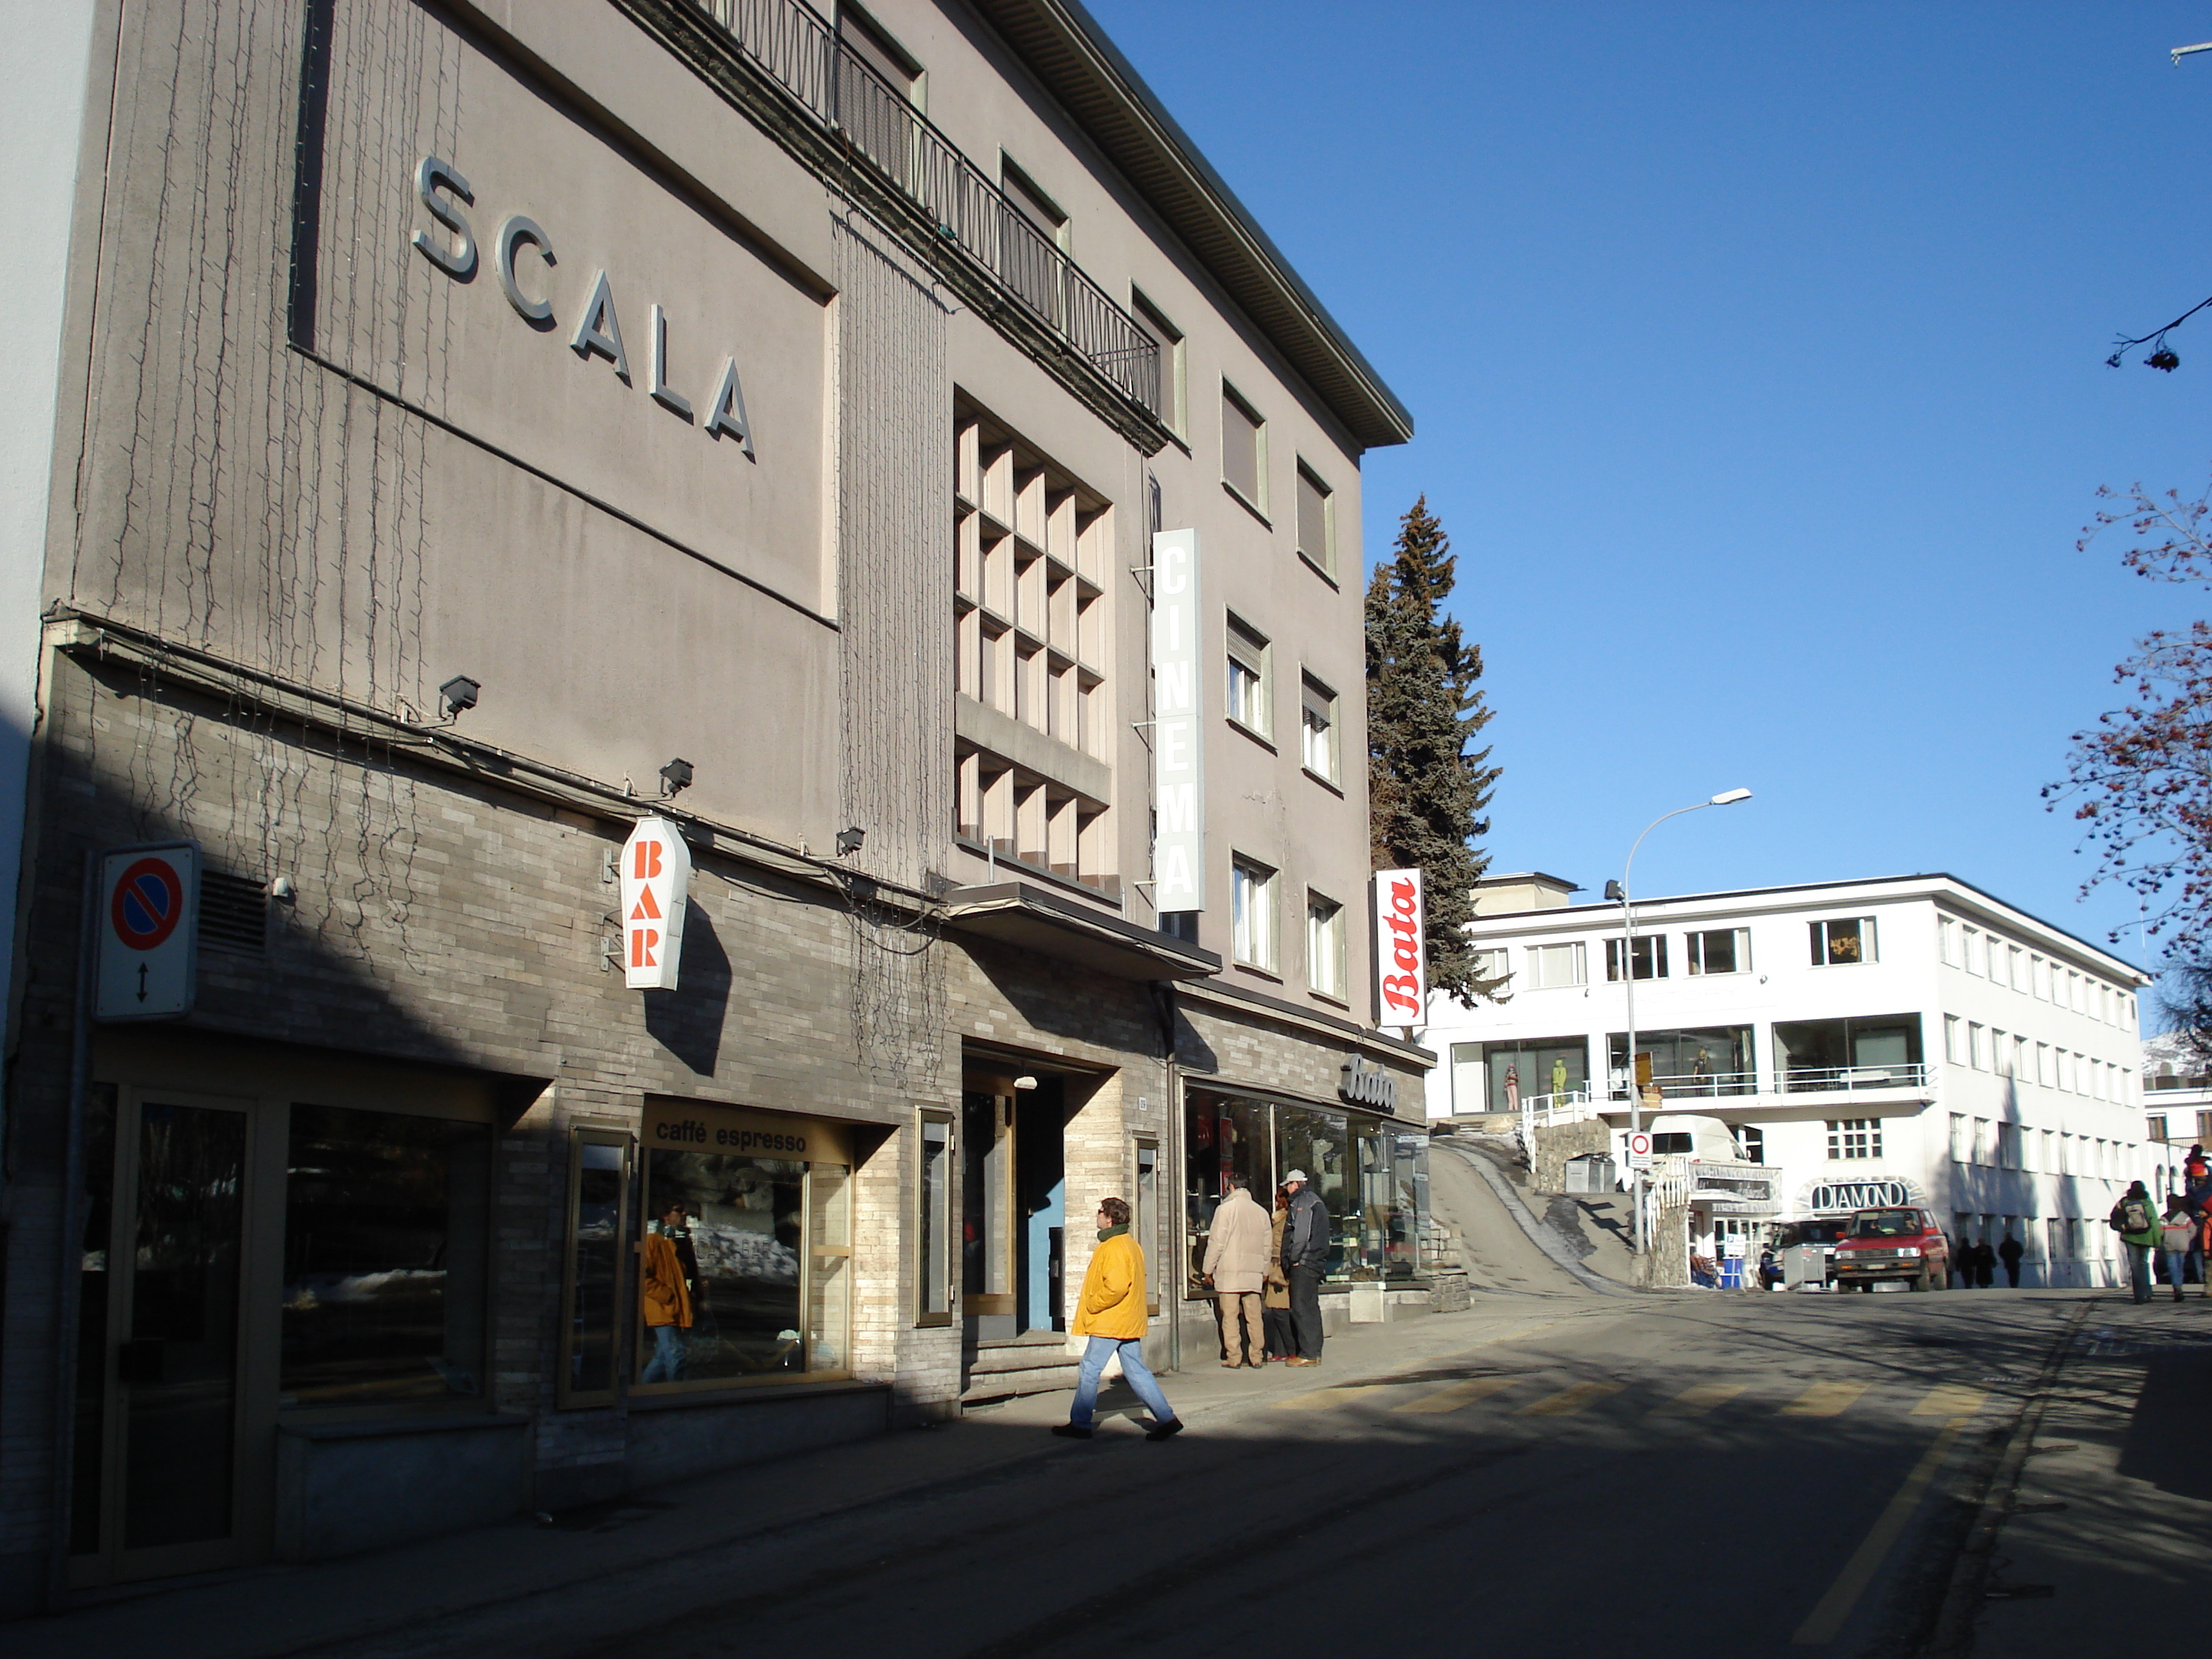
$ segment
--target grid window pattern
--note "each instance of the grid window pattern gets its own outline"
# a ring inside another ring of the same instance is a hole
[[[1265,490],[1267,467],[1266,424],[1256,410],[1224,381],[1222,391],[1223,480],[1249,507],[1264,515],[1267,509]]]
[[[1878,1119],[1856,1119],[1826,1121],[1827,1156],[1832,1161],[1877,1159],[1882,1157],[1881,1121]]]
[[[957,689],[963,696],[1081,753],[1103,757],[1113,739],[1104,672],[1110,647],[1107,583],[1114,536],[1111,505],[981,411],[962,404],[955,411],[953,625]],[[1005,861],[1027,865],[1109,893],[1117,890],[1107,805],[1048,772],[1049,747],[1010,744],[1019,758],[963,736],[955,742],[955,830],[961,840]]]
[[[1232,859],[1232,950],[1235,959],[1239,963],[1272,971],[1275,959],[1275,871],[1239,855]]]

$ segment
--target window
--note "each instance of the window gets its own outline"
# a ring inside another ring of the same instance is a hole
[[[1225,484],[1249,506],[1264,516],[1267,507],[1265,495],[1267,464],[1266,426],[1261,416],[1224,380],[1222,390],[1223,478]]]
[[[2032,1080],[2030,1041],[2023,1036],[2014,1036],[2010,1073],[2016,1080]]]
[[[2003,1030],[1993,1028],[1990,1034],[1990,1068],[2002,1076],[2006,1073],[2013,1047]]]
[[[2039,1000],[2051,1000],[2051,965],[2047,959],[2039,955],[2034,955],[2031,961],[2032,994]]]
[[[2166,1117],[2162,1115],[2151,1115],[2147,1119],[2148,1138],[2154,1142],[2163,1143],[2168,1139]]]
[[[1587,982],[1585,948],[1581,942],[1568,944],[1530,946],[1526,952],[1531,988],[1548,988],[1579,986]]]
[[[951,1213],[953,1186],[953,1119],[950,1112],[925,1109],[920,1117],[920,1157],[918,1161],[916,1323],[926,1326],[950,1325],[951,1319],[954,1224]]]
[[[1694,1135],[1689,1132],[1654,1133],[1652,1136],[1652,1152],[1658,1156],[1691,1156],[1695,1152]]]
[[[1267,640],[1231,614],[1227,622],[1227,712],[1230,719],[1263,738],[1269,733],[1268,707],[1268,676],[1269,647]]]
[[[1947,964],[1956,967],[1963,966],[1964,957],[1961,941],[1961,926],[1955,919],[1947,916],[1939,916],[1938,921],[1941,959]]]
[[[2200,1110],[2197,1113],[2197,1130],[2195,1139],[2199,1142],[2212,1141],[2212,1111]]]
[[[1313,991],[1340,1000],[1346,996],[1342,906],[1322,895],[1309,891],[1307,904],[1307,950],[1309,985]]]
[[[2023,992],[2028,991],[2029,982],[2026,963],[2026,952],[2018,945],[2008,945],[2007,949],[2008,963],[2008,982],[2014,990]]]
[[[1979,976],[1984,973],[1984,963],[1982,936],[1978,929],[1970,927],[1964,928],[1965,942],[1965,957],[1964,966],[1968,973]]]
[[[848,1158],[842,1129],[820,1121],[693,1104],[647,1101],[644,1116],[643,1216],[637,1256],[641,1323],[634,1386],[641,1389],[733,1386],[845,1373],[849,1369],[852,1211]],[[735,1146],[774,1150],[772,1158],[714,1149]]]
[[[1483,981],[1510,981],[1509,952],[1504,947],[1475,949],[1471,953],[1473,971],[1476,979]]]
[[[837,9],[837,33],[840,43],[885,82],[918,107],[924,106],[925,82],[920,64],[868,15],[850,5],[840,5]]]
[[[1484,1102],[1483,1045],[1478,1042],[1453,1043],[1449,1048],[1451,1110],[1455,1115],[1480,1113],[1486,1109]]]
[[[1736,1127],[1735,1132],[1740,1154],[1744,1162],[1753,1164],[1765,1164],[1764,1130],[1759,1125],[1743,1125]]]
[[[1301,749],[1304,768],[1316,776],[1333,783],[1338,781],[1339,753],[1338,718],[1339,699],[1334,691],[1310,675],[1301,675]]]
[[[1634,977],[1638,980],[1668,977],[1667,935],[1644,935],[1633,939],[1632,967]],[[1606,941],[1607,981],[1618,981],[1623,977],[1620,966],[1624,940],[1610,939]]]
[[[1972,1123],[1972,1163],[1985,1166],[1993,1163],[1991,1126],[1990,1120],[1976,1117]]]
[[[1970,1064],[1977,1070],[1990,1070],[1990,1053],[1987,1028],[1978,1022],[1968,1022]]]
[[[1744,928],[1692,932],[1686,937],[1686,969],[1691,975],[1733,974],[1750,971],[1749,929]]]
[[[1151,337],[1158,352],[1160,369],[1159,415],[1170,431],[1187,438],[1187,370],[1185,335],[1141,291],[1132,289],[1132,312],[1141,330]]]
[[[1962,1114],[1949,1114],[1949,1153],[1951,1160],[1954,1164],[1963,1164],[1971,1161],[1971,1146],[1966,1129],[1967,1120]]]
[[[1848,965],[1876,960],[1875,919],[1867,917],[1818,921],[1809,924],[1812,965]],[[1974,960],[1971,952],[1968,960],[1971,969]]]
[[[1146,1300],[1148,1316],[1160,1312],[1160,1263],[1166,1258],[1158,1233],[1160,1146],[1156,1137],[1138,1137],[1134,1142],[1134,1176],[1133,1192],[1132,1231],[1141,1249],[1147,1275]]]
[[[1999,1167],[2015,1170],[2022,1168],[2020,1125],[2001,1121],[1996,1125],[1996,1162]]]
[[[1302,459],[1297,465],[1297,495],[1296,532],[1298,554],[1319,570],[1334,577],[1335,571],[1334,510],[1334,493]]]
[[[279,1378],[281,1406],[336,1406],[484,1396],[492,1134],[489,1124],[382,1111],[300,1103],[290,1109]]]
[[[1881,1121],[1878,1119],[1827,1121],[1827,1157],[1832,1160],[1879,1159],[1882,1155]]]
[[[1953,1064],[1969,1064],[1964,1028],[1966,1024],[1959,1016],[1947,1015],[1944,1019],[1946,1059]]]
[[[1239,857],[1232,859],[1232,950],[1236,962],[1271,970],[1274,965],[1273,870]]]
[[[2057,1083],[2057,1066],[2053,1052],[2049,1045],[2039,1042],[2036,1045],[2036,1081],[2044,1087],[2055,1087]]]
[[[629,1229],[627,1200],[629,1186],[631,1138],[626,1131],[578,1127],[571,1133],[566,1263],[558,1401],[564,1408],[611,1401],[622,1333],[617,1322]]]
[[[2068,973],[2067,1004],[2075,1012],[2083,1012],[2085,1003],[2085,996],[2083,977],[2077,972],[2069,969]]]
[[[1517,1105],[1547,1100],[1563,1104],[1586,1095],[1589,1085],[1589,1049],[1586,1037],[1572,1036],[1462,1045],[1471,1052],[1467,1075],[1455,1083],[1461,1111],[1499,1114],[1514,1110]]]

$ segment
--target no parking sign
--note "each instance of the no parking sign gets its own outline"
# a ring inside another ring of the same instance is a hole
[[[97,1018],[115,1021],[173,1018],[190,1011],[194,1000],[199,849],[190,842],[123,848],[103,855],[94,923],[98,937]]]

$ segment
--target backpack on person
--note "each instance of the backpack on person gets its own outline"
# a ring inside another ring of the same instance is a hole
[[[2116,1212],[2117,1218],[2112,1224],[2124,1233],[2140,1233],[2150,1230],[2154,1224],[2153,1212],[2148,1200],[2128,1197],[2122,1200]]]

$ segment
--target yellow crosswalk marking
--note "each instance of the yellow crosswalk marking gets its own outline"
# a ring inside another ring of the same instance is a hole
[[[1854,1403],[1869,1385],[1863,1381],[1829,1381],[1814,1384],[1780,1411],[1781,1416],[1830,1417],[1839,1413]]]
[[[1376,1383],[1360,1385],[1345,1385],[1323,1389],[1297,1395],[1273,1403],[1275,1409],[1314,1409],[1345,1404],[1365,1395],[1377,1392],[1390,1385]]]
[[[1623,1385],[1615,1382],[1601,1381],[1588,1381],[1576,1384],[1522,1408],[1518,1415],[1550,1415],[1571,1413],[1593,1401],[1619,1391]]]
[[[1393,1407],[1394,1412],[1436,1414],[1453,1411],[1508,1388],[1519,1379],[1510,1376],[1495,1376],[1463,1380]]]
[[[1701,1414],[1729,1402],[1743,1391],[1746,1385],[1741,1383],[1709,1383],[1696,1385],[1686,1390],[1674,1399],[1655,1408],[1651,1415],[1667,1417]]]
[[[1913,1409],[1912,1415],[1956,1418],[1971,1416],[1979,1410],[1988,1396],[1984,1389],[1963,1385],[1946,1384],[1937,1386]]]

